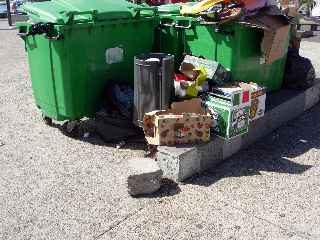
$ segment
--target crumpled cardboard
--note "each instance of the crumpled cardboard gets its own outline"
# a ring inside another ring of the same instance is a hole
[[[231,80],[231,75],[230,70],[229,70],[225,68],[219,63],[212,60],[206,59],[201,58],[189,55],[186,55],[180,67],[180,71],[182,72],[186,69],[191,68],[197,68],[201,67],[204,68],[207,74],[207,78],[211,81],[219,85],[222,85],[227,82]]]
[[[170,110],[162,111],[154,111],[145,114],[144,121],[144,131],[147,142],[152,145],[169,145],[188,144],[200,142],[208,142],[210,139],[210,129],[212,125],[212,117],[201,107],[201,99],[195,97],[194,99],[173,103]]]
[[[178,97],[197,97],[200,91],[203,91],[204,89],[207,78],[207,73],[204,67],[200,67],[194,68],[191,64],[187,64],[185,65],[186,69],[183,68],[181,71],[187,78],[187,80],[181,80],[175,81],[174,85],[175,89],[175,95]]]
[[[262,54],[261,63],[270,64],[277,60],[281,58],[287,53],[288,39],[290,28],[290,26],[286,17],[282,15],[276,15],[276,13],[269,12],[269,15],[265,14],[258,14],[245,20],[240,22],[242,24],[250,27],[262,29],[264,31],[264,35],[261,44],[261,48]]]

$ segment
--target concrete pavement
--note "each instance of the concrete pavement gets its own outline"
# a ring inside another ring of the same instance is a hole
[[[131,145],[126,149],[116,149],[112,146],[106,145],[94,135],[89,139],[76,140],[65,136],[56,128],[49,128],[42,123],[39,112],[34,105],[23,42],[17,38],[15,30],[7,30],[6,21],[0,21],[0,143],[0,183],[0,239],[64,239],[220,239],[290,239],[295,240],[309,239],[313,240],[320,239],[320,182],[319,177],[320,163],[320,104],[246,150],[242,151],[212,171],[192,179],[180,186],[167,182],[159,193],[149,198],[131,198],[127,193],[126,186],[127,158],[143,156],[143,145]],[[319,43],[303,42],[302,47],[306,56],[317,57]]]

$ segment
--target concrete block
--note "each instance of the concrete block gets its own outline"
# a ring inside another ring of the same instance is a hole
[[[193,145],[187,146],[181,145],[183,146],[173,147],[161,146],[161,151],[158,151],[157,156],[157,160],[159,167],[163,170],[163,174],[165,178],[171,179],[175,181],[180,181],[180,179],[185,179],[191,176],[196,172],[200,171],[200,163],[198,160],[198,156],[197,149]]]
[[[181,179],[185,179],[191,177],[193,174],[201,171],[201,161],[198,155],[198,151],[197,148],[193,147],[188,151],[187,152],[180,155],[178,163],[179,163],[179,171],[178,178],[177,180]]]
[[[200,167],[202,171],[206,171],[204,170],[210,169],[218,164],[222,161],[223,161],[223,150],[224,140],[220,138],[214,138],[213,140],[208,143],[202,145],[197,147],[198,155],[199,160],[200,158],[201,163]]]
[[[128,190],[129,194],[133,196],[146,194],[150,194],[156,192],[161,187],[162,171],[155,160],[150,158],[133,158],[128,160],[129,173],[127,183],[128,181]]]
[[[304,110],[308,110],[309,109],[313,106],[320,101],[320,79],[317,79],[315,86],[306,90],[304,94],[305,96],[305,103]]]
[[[297,117],[305,111],[319,102],[320,98],[320,83],[318,80],[314,86],[304,91],[284,90],[268,95],[266,112],[264,117],[250,124],[249,133],[238,138],[233,139],[227,142],[217,137],[213,137],[209,143],[197,145],[170,147],[166,147],[162,146],[158,147],[157,159],[160,167],[163,171],[166,177],[175,181],[182,181],[196,174],[214,167],[240,150],[246,148],[264,136],[270,133],[287,122]]]
[[[223,145],[222,144],[223,150],[223,159],[229,158],[230,157],[241,149],[242,141],[242,137],[238,137],[236,138],[228,140],[230,141],[225,141]]]
[[[249,132],[247,135],[243,135],[241,138],[241,148],[246,148],[252,144],[258,139],[262,137],[271,132],[273,130],[267,131],[268,129],[264,130],[266,131],[262,131],[260,130],[266,128],[267,124],[269,120],[270,119],[268,115],[266,115],[262,118],[258,119],[255,121],[250,123],[249,128]]]

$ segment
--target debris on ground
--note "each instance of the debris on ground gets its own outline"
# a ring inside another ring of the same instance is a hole
[[[118,109],[122,115],[129,119],[133,118],[132,117],[133,111],[133,106],[134,94],[133,90],[129,85],[125,84],[116,84],[112,86],[112,102]]]
[[[120,149],[126,145],[126,142],[124,141],[120,141],[117,145],[116,143],[116,148],[119,149]]]
[[[49,115],[43,118],[48,125],[53,126],[52,119],[59,121],[66,121],[62,128],[66,134],[88,140],[90,133],[96,133],[105,141],[120,149],[127,145],[132,138],[144,137],[148,145],[146,156],[156,158],[157,145],[178,146],[182,144],[199,144],[210,141],[213,137],[221,137],[225,142],[248,133],[251,122],[264,117],[267,92],[279,90],[284,82],[284,86],[297,89],[309,87],[313,84],[315,72],[311,62],[299,55],[300,38],[297,29],[297,11],[287,5],[284,12],[276,1],[268,0],[206,0],[184,4],[169,4],[163,7],[151,8],[145,5],[142,11],[139,5],[134,5],[123,0],[119,0],[117,13],[122,12],[127,17],[118,25],[125,33],[129,24],[133,23],[136,27],[135,32],[141,29],[141,41],[132,40],[129,45],[126,37],[133,38],[130,34],[111,35],[107,27],[99,30],[98,38],[111,37],[110,44],[88,38],[79,42],[75,39],[74,45],[85,48],[87,43],[98,47],[87,49],[90,56],[90,71],[85,71],[88,63],[81,58],[73,64],[56,71],[64,73],[56,77],[57,86],[65,86],[51,89],[56,98],[47,99],[47,88],[33,90],[40,95],[35,99],[43,99],[37,106]],[[73,19],[75,16],[62,16],[68,9],[58,12],[56,18],[49,18],[44,6],[54,4],[58,0],[53,0],[43,5],[38,5],[38,10],[31,4],[24,6],[33,21],[19,25],[19,35],[26,42],[36,35],[46,43],[52,39],[67,43],[70,37],[57,26],[62,23],[72,29],[86,20],[91,21],[89,14]],[[151,193],[159,189],[162,172],[152,158],[129,159],[131,172],[128,178],[128,188],[131,195]],[[53,73],[48,77],[36,74],[45,72],[31,71],[32,86],[55,86],[51,81]],[[31,68],[37,63],[30,54],[34,52],[45,53],[53,50],[26,45]],[[114,20],[105,17],[109,14],[114,15],[116,8],[112,10],[97,9],[96,18],[107,23]],[[95,132],[86,129],[80,124],[83,117],[93,117],[95,121]],[[153,19],[148,28],[137,19]],[[98,0],[91,4],[83,6],[84,10],[90,10],[95,3],[99,7]],[[53,49],[55,55],[65,55],[58,49]],[[39,79],[46,79],[51,82],[38,84]],[[80,34],[86,37],[86,25]],[[80,69],[80,74],[70,74]],[[51,71],[55,62],[50,61]],[[99,49],[104,51],[96,52],[91,49]],[[131,12],[133,6],[138,11]],[[49,22],[55,19],[62,22]],[[72,4],[68,7],[76,9]],[[45,22],[38,22],[40,18]]]
[[[90,137],[90,133],[89,132],[85,132],[83,135],[83,139],[84,137],[85,139]]]

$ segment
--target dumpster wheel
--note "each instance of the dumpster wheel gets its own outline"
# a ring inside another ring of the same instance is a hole
[[[82,123],[78,120],[72,120],[64,123],[62,127],[63,132],[68,136],[73,137],[79,137],[80,131],[80,123]]]

